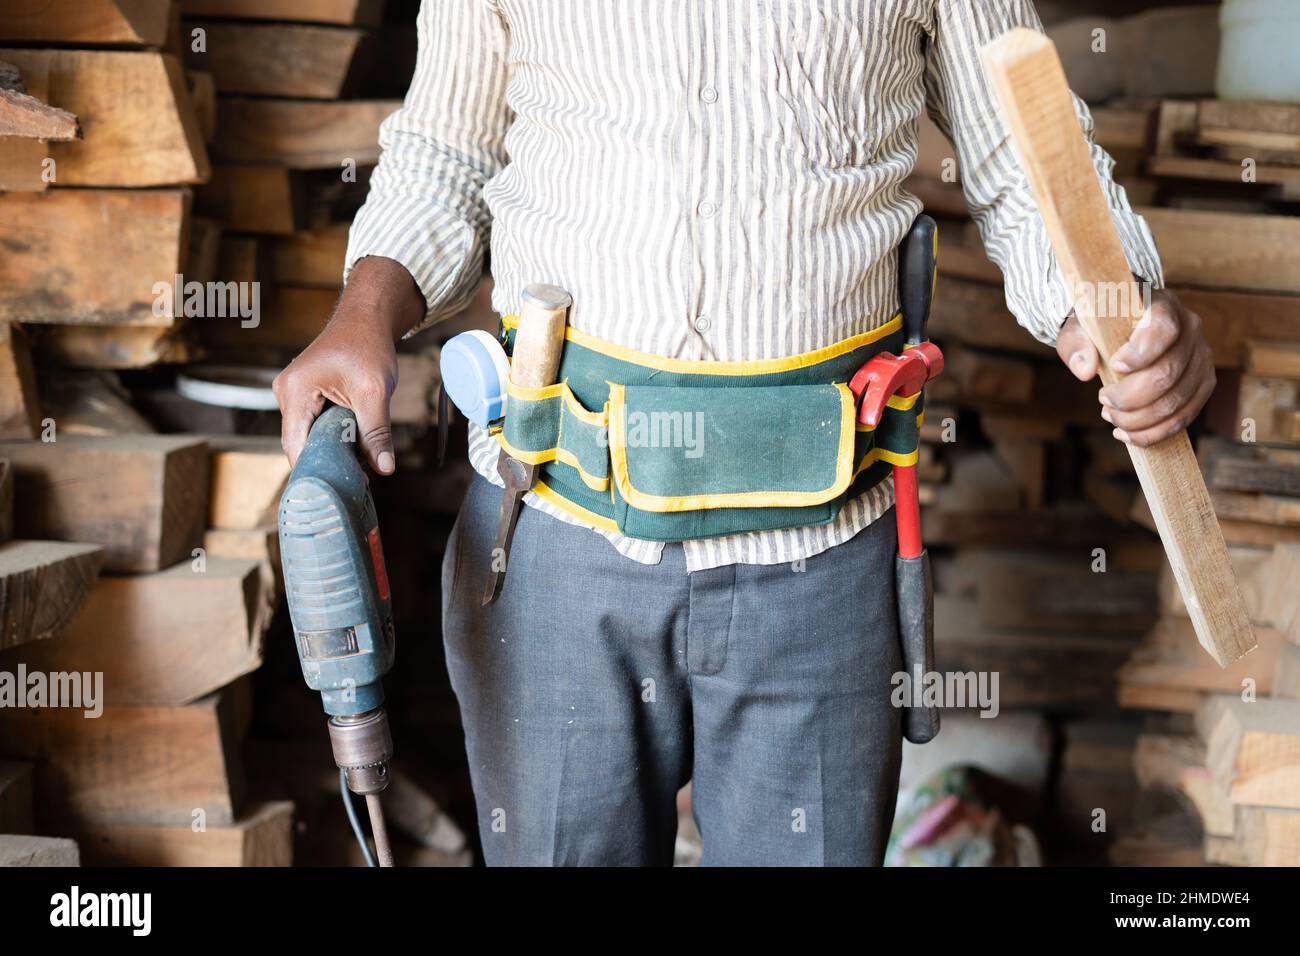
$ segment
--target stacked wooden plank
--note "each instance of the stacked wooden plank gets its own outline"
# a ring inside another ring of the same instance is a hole
[[[211,502],[222,502],[221,515],[251,511],[247,501],[272,495],[282,481],[255,464],[223,462],[201,438],[148,434],[101,436],[56,435],[54,441],[12,440],[0,445],[13,479],[16,534],[84,544],[59,544],[102,557],[106,573],[90,589],[78,613],[69,595],[51,594],[40,610],[68,612],[37,640],[0,652],[0,671],[25,690],[0,711],[0,755],[33,763],[38,833],[77,839],[84,863],[287,865],[291,858],[292,803],[253,804],[245,799],[238,748],[248,723],[252,703],[246,675],[260,665],[274,585],[266,555],[222,557],[205,549]],[[77,688],[76,700],[54,696],[55,688]],[[37,687],[48,688],[43,700],[33,696]]]
[[[385,49],[380,32],[381,3],[329,0],[272,4],[252,0],[184,0],[182,31],[191,41],[184,60],[189,68],[210,75],[217,95],[212,181],[196,194],[197,210],[222,222],[226,236],[220,260],[220,279],[262,283],[261,320],[256,324],[222,319],[204,324],[204,341],[215,355],[282,365],[312,339],[329,317],[341,282],[348,220],[364,198],[369,172],[378,158],[378,124],[401,103],[392,97],[375,96],[374,65]]]
[[[1094,15],[1058,28],[1058,39],[1086,27],[1086,42],[1061,48],[1080,89],[1121,98],[1093,106],[1097,140],[1117,159],[1116,175],[1153,230],[1169,284],[1204,320],[1221,382],[1206,420],[1216,434],[1199,441],[1199,457],[1259,633],[1260,649],[1223,671],[1201,650],[1150,526],[1127,453],[1100,416],[1095,384],[1077,383],[1052,352],[1033,342],[1007,312],[999,271],[986,257],[962,195],[957,157],[937,128],[924,123],[920,159],[907,186],[940,221],[940,281],[931,331],[949,359],[944,375],[927,389],[926,435],[935,444],[922,458],[925,537],[935,553],[937,669],[999,672],[1003,709],[1034,709],[1060,727],[1063,744],[1054,810],[1061,846],[1081,853],[1113,838],[1115,862],[1205,862],[1199,821],[1188,809],[1133,798],[1132,755],[1145,715],[1116,712],[1117,705],[1190,719],[1211,695],[1253,690],[1257,695],[1294,696],[1300,685],[1300,662],[1293,635],[1296,530],[1300,530],[1300,463],[1292,430],[1300,393],[1300,228],[1287,171],[1300,107],[1141,98],[1209,95],[1214,71],[1150,74],[1089,48],[1100,25],[1122,55],[1115,27],[1196,39],[1216,12],[1204,7],[1164,11],[1128,21],[1101,21]],[[1098,831],[1100,809],[1111,828]]]
[[[0,230],[24,239],[10,244],[0,262],[0,323],[30,323],[43,350],[67,364],[91,367],[129,367],[187,355],[184,310],[159,296],[158,283],[171,284],[179,274],[204,282],[211,278],[211,232],[192,218],[190,187],[208,180],[210,168],[198,107],[176,49],[179,38],[168,39],[169,0],[92,0],[86,4],[20,2],[0,20],[0,63],[11,78],[6,110],[25,94],[28,118],[44,116],[44,127],[13,132],[0,122],[0,181]],[[32,435],[30,428],[6,432]]]

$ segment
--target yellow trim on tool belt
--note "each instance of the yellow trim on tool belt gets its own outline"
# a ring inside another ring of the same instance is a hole
[[[610,382],[609,417],[609,445],[612,473],[618,491],[630,506],[646,512],[669,513],[724,508],[799,507],[823,504],[847,490],[855,477],[853,458],[855,447],[855,406],[853,394],[845,383],[834,385],[840,396],[841,423],[835,480],[829,488],[814,491],[730,492],[675,496],[661,496],[641,492],[632,485],[628,467],[625,433],[625,386]]]
[[[540,477],[534,484],[531,490],[543,499],[567,514],[593,526],[599,529],[617,533],[619,529],[616,523],[611,519],[587,510],[560,495],[548,486]]]
[[[647,353],[606,341],[570,326],[566,326],[565,339],[593,351],[627,362],[661,371],[684,374],[731,376],[761,375],[795,370],[815,365],[841,356],[886,337],[901,328],[902,318],[900,313],[888,322],[876,328],[817,350],[782,358],[734,361],[716,361],[668,358]],[[503,327],[508,330],[518,328],[518,315],[502,316]]]

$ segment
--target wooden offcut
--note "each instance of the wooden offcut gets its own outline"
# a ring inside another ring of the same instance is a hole
[[[1247,701],[1239,697],[1221,696],[1207,701],[1198,716],[1198,725],[1206,731],[1207,763],[1221,789],[1238,805],[1300,809],[1300,702],[1265,698]]]
[[[209,527],[215,529],[242,530],[254,529],[275,522],[280,497],[287,483],[290,467],[278,438],[267,436],[209,436],[208,440],[212,455]]]
[[[0,195],[0,234],[9,237],[0,260],[0,321],[51,323],[170,326],[174,320],[174,309],[155,290],[155,283],[173,283],[175,275],[184,272],[187,260],[189,193],[183,190],[131,190],[53,189],[43,193],[11,193]]]
[[[172,0],[6,0],[4,14],[0,21],[0,42],[44,43],[74,45],[161,46],[166,38]]]
[[[296,169],[342,169],[345,160],[360,166],[373,165],[379,156],[378,133],[380,122],[402,105],[399,100],[320,101],[231,97],[221,101],[218,122],[221,133],[213,147],[214,158],[221,162],[280,165]]]
[[[0,650],[48,638],[67,625],[86,602],[98,577],[104,551],[99,546],[69,542],[13,540],[0,544]]]
[[[365,34],[355,29],[295,24],[258,24],[225,22],[217,20],[192,20],[186,22],[186,30],[204,30],[206,44],[201,52],[190,50],[185,58],[188,68],[208,71],[221,93],[320,99],[335,99],[344,94]]]
[[[158,573],[102,576],[81,609],[54,639],[24,648],[7,666],[20,659],[31,668],[52,672],[73,663],[80,670],[104,673],[104,702],[110,705],[145,705],[176,706],[190,703],[256,669],[261,664],[264,632],[268,626],[272,599],[260,562],[207,557],[200,562],[188,560]],[[0,546],[0,564],[5,551],[13,544]]]
[[[11,441],[0,443],[0,457],[8,459],[15,472],[16,497],[22,504],[15,516],[15,532],[24,538],[65,540],[97,544],[105,548],[105,571],[156,571],[192,557],[191,550],[200,545],[207,514],[209,469],[209,454],[205,442],[184,436],[124,435],[99,438],[60,435],[56,441]]]
[[[209,174],[207,152],[179,61],[169,54],[130,51],[1,49],[0,60],[16,64],[20,70],[39,67],[48,70],[48,103],[77,116],[84,136],[72,142],[52,142],[49,153],[57,165],[56,185],[69,186],[157,186],[203,182]]]
[[[292,865],[294,803],[287,800],[251,804],[243,816],[232,824],[211,826],[201,829],[188,825],[142,824],[105,824],[82,827],[75,832],[86,863],[93,866],[234,867],[286,867]]]
[[[231,707],[220,692],[184,707],[105,707],[101,715],[89,720],[79,708],[0,708],[0,735],[7,755],[36,762],[36,822],[44,831],[65,829],[88,823],[193,825],[201,816],[206,826],[234,824],[242,808],[243,780]]]
[[[983,57],[1048,231],[1057,260],[1072,288],[1080,293],[1075,314],[1102,356],[1102,379],[1108,383],[1119,381],[1108,360],[1128,339],[1144,308],[1140,296],[1109,297],[1100,293],[1106,289],[1133,289],[1133,279],[1074,110],[1066,79],[1050,40],[1035,31],[1019,28],[987,47]],[[1223,537],[1187,435],[1184,431],[1150,448],[1129,447],[1132,459],[1202,646],[1223,667],[1257,646],[1248,613],[1238,592]]]

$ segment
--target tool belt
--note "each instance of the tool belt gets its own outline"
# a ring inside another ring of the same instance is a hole
[[[830,523],[846,500],[880,484],[894,466],[916,463],[923,397],[891,397],[877,426],[859,424],[848,380],[879,352],[901,353],[905,345],[901,316],[880,327],[819,350],[786,358],[743,362],[692,361],[659,357],[610,343],[575,329],[567,328],[557,384],[533,390],[509,385],[504,421],[491,430],[509,456],[540,467],[535,493],[588,525],[641,539],[675,541]],[[506,315],[500,335],[507,354],[512,353],[516,319]]]

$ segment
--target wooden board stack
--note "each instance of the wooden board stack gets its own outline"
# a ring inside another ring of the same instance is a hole
[[[369,175],[378,156],[379,123],[400,105],[400,91],[385,87],[375,64],[400,57],[392,48],[393,34],[381,29],[381,2],[326,0],[269,4],[255,0],[183,0],[182,32],[187,39],[186,66],[209,75],[216,94],[212,180],[196,193],[196,210],[222,223],[225,235],[219,260],[220,280],[261,283],[261,321],[251,327],[235,318],[217,318],[204,324],[203,339],[212,355],[281,366],[312,339],[328,319],[341,284],[348,222],[363,200]],[[413,41],[413,31],[395,42]]]
[[[941,671],[999,671],[1003,710],[1032,709],[1045,715],[1063,741],[1053,818],[1062,845],[1096,860],[1092,812],[1107,807],[1115,862],[1205,862],[1196,819],[1167,817],[1170,806],[1114,796],[1135,791],[1130,769],[1137,736],[1152,719],[1189,721],[1209,696],[1254,688],[1259,695],[1294,696],[1300,678],[1295,619],[1296,532],[1300,530],[1300,462],[1290,416],[1300,407],[1300,228],[1284,150],[1299,131],[1300,106],[1256,107],[1169,96],[1207,97],[1213,86],[1213,65],[1197,74],[1115,69],[1117,59],[1090,51],[1097,16],[1059,27],[1088,38],[1072,55],[1058,37],[1074,85],[1117,97],[1092,106],[1097,140],[1115,157],[1117,176],[1150,225],[1164,261],[1167,283],[1204,318],[1220,381],[1207,422],[1215,433],[1199,441],[1199,459],[1255,621],[1261,647],[1224,671],[1200,648],[1150,526],[1128,455],[1099,414],[1095,384],[1078,384],[1051,351],[1034,342],[1007,311],[1000,272],[987,258],[965,204],[955,152],[937,128],[924,121],[920,159],[907,186],[940,222],[940,279],[931,332],[949,359],[944,375],[927,389],[926,435],[932,442],[922,459],[925,538],[935,551],[937,668]],[[1118,53],[1117,26],[1160,35],[1193,37],[1218,14],[1211,8],[1182,7],[1104,24]],[[1262,147],[1256,181],[1242,182],[1243,146]]]
[[[0,120],[0,231],[25,237],[0,259],[0,323],[28,325],[42,351],[69,365],[116,368],[184,358],[189,354],[189,341],[182,312],[159,296],[156,283],[171,283],[179,273],[203,282],[212,278],[213,229],[191,216],[191,187],[209,179],[210,166],[201,124],[202,87],[192,88],[178,54],[179,37],[169,34],[172,8],[168,0],[90,0],[84,3],[16,3],[0,19],[0,69],[10,77],[7,105],[25,93],[28,106],[48,120],[43,128],[15,131]]]
[[[226,461],[226,452],[192,436],[125,434],[102,437],[56,435],[55,441],[13,440],[0,443],[16,535],[51,540],[0,544],[5,576],[0,601],[8,639],[0,643],[0,674],[13,698],[0,711],[0,755],[32,764],[37,833],[76,840],[82,862],[176,865],[287,865],[291,860],[292,803],[252,803],[245,799],[239,747],[251,715],[251,689],[246,676],[260,665],[275,584],[267,558],[247,544],[243,553],[210,546],[212,519],[253,526],[283,483],[282,455],[271,466]],[[53,700],[55,688],[76,693]],[[58,621],[43,617],[56,610],[65,612]],[[94,580],[100,560],[106,573]]]

